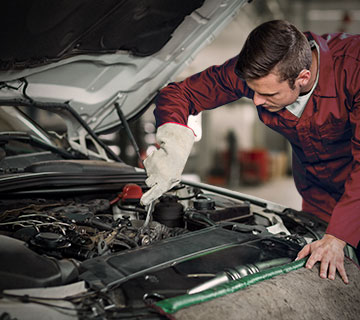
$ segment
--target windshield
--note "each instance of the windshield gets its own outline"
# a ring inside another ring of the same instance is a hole
[[[29,134],[38,138],[42,140],[47,144],[54,145],[53,139],[48,135],[48,133],[39,126],[33,121],[23,112],[18,108],[14,107],[2,106],[0,109],[0,132],[21,132]]]
[[[74,155],[69,153],[66,149],[66,143],[54,134],[50,134],[31,119],[27,114],[17,107],[0,106],[0,166],[2,173],[17,172],[21,171],[34,161],[39,161],[65,159],[74,158]]]

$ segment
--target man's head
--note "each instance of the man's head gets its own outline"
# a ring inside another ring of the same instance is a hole
[[[264,23],[253,30],[248,37],[239,55],[238,61],[235,70],[238,76],[246,81],[250,88],[255,91],[254,103],[258,105],[268,106],[270,111],[277,111],[294,102],[302,90],[300,89],[307,85],[311,77],[310,69],[312,62],[312,55],[310,46],[305,36],[296,27],[285,21],[279,20],[275,20]]]

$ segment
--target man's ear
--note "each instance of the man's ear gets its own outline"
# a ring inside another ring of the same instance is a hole
[[[311,78],[311,72],[309,70],[305,69],[303,69],[299,74],[296,80],[299,84],[301,88],[302,87],[306,86],[309,82]]]

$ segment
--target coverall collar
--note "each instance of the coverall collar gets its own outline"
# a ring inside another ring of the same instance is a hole
[[[306,32],[305,34],[308,40],[315,40],[319,47],[320,60],[319,69],[319,80],[317,85],[313,93],[313,95],[324,97],[336,97],[337,95],[335,87],[336,87],[335,83],[335,79],[333,67],[333,61],[331,53],[329,48],[327,42],[331,36],[329,34],[327,39],[322,38],[322,37],[310,32]]]

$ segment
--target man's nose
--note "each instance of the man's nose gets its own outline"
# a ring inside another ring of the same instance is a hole
[[[265,104],[266,100],[265,98],[255,92],[253,98],[254,103],[257,107],[257,105],[261,105]]]

